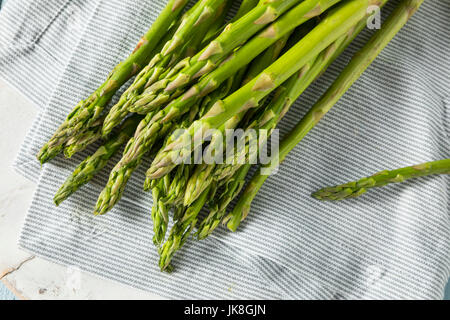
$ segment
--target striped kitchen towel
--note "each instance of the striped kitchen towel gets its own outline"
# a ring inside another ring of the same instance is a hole
[[[174,259],[175,272],[169,275],[158,271],[150,217],[151,199],[141,188],[150,159],[134,174],[120,203],[107,216],[93,217],[90,212],[118,156],[89,184],[56,209],[51,198],[66,177],[83,158],[94,150],[94,145],[69,161],[59,157],[41,169],[34,156],[76,102],[85,97],[102,82],[110,69],[128,54],[164,5],[164,1],[100,0],[56,0],[49,3],[43,0],[10,1],[0,13],[0,75],[32,99],[41,110],[22,147],[15,164],[17,171],[39,183],[21,235],[20,246],[33,253],[59,263],[72,266],[171,298],[363,299],[384,298],[441,298],[450,272],[450,248],[449,181],[447,176],[428,177],[374,191],[361,198],[338,203],[321,203],[310,198],[310,193],[320,187],[347,181],[384,169],[394,168],[450,156],[448,144],[450,95],[450,44],[447,40],[450,33],[450,1],[429,0],[360,79],[317,127],[290,154],[276,175],[269,178],[254,202],[251,213],[238,232],[230,233],[221,228],[211,239],[199,242],[191,241]],[[373,31],[365,30],[361,36],[299,100],[280,125],[282,135],[287,132],[314,102]],[[385,17],[397,1],[393,0],[382,10]]]

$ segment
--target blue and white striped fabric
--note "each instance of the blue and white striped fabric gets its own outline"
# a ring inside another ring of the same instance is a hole
[[[149,160],[133,176],[121,202],[107,216],[94,218],[90,212],[118,156],[91,182],[58,208],[52,204],[53,195],[67,176],[84,157],[95,150],[95,145],[68,161],[59,157],[41,169],[34,156],[76,102],[85,97],[100,84],[113,66],[128,54],[164,5],[165,1],[95,0],[9,1],[0,13],[0,75],[35,102],[40,112],[23,145],[15,164],[16,170],[39,184],[28,214],[20,241],[20,247],[60,264],[78,266],[84,270],[171,298],[344,299],[441,299],[450,273],[450,251],[449,180],[447,176],[428,177],[374,191],[361,198],[338,203],[321,203],[310,198],[310,193],[320,187],[344,182],[379,171],[449,157],[450,50],[450,1],[427,0],[419,11],[363,76],[324,119],[289,155],[277,174],[269,178],[254,202],[251,213],[238,232],[230,233],[222,229],[206,241],[189,243],[175,258],[173,274],[160,273],[157,267],[157,254],[153,246],[150,216],[151,199],[141,188]],[[352,55],[373,33],[367,29],[330,69],[302,97],[280,125],[282,135],[289,130],[333,80]],[[383,11],[384,16],[390,12],[397,1],[391,0]]]

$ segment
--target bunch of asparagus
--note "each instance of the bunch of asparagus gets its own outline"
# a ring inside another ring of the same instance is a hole
[[[153,241],[158,248],[161,270],[171,270],[171,259],[192,234],[199,240],[207,238],[223,221],[234,232],[249,212],[250,204],[274,166],[264,165],[247,185],[234,209],[230,211],[232,201],[241,193],[251,167],[280,121],[296,100],[330,65],[365,27],[370,14],[368,8],[374,5],[383,6],[388,0],[243,0],[237,13],[229,23],[224,23],[232,0],[199,0],[187,11],[187,0],[171,0],[130,56],[116,67],[105,82],[88,98],[79,103],[38,154],[41,163],[45,163],[63,151],[68,158],[101,138],[101,147],[82,162],[55,195],[54,202],[58,205],[84,184],[90,181],[125,144],[122,156],[111,172],[107,184],[99,196],[94,213],[100,215],[110,211],[120,199],[129,179],[146,155],[155,156],[146,174],[144,190],[151,191],[153,202],[151,213],[154,231]],[[293,147],[304,137],[358,78],[419,7],[423,0],[402,0],[396,10],[367,44],[352,60],[334,83],[282,142],[279,151],[272,155],[272,159],[282,161]],[[115,94],[134,75],[134,80],[110,109],[105,108]],[[203,153],[226,161],[196,162],[197,156]],[[238,129],[245,133],[237,137],[237,145],[224,133]],[[322,198],[332,192],[328,189],[316,195]],[[203,207],[209,211],[202,220],[200,213]],[[167,236],[172,212],[173,225]]]

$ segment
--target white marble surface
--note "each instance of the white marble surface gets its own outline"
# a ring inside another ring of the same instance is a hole
[[[24,137],[36,114],[36,107],[29,101],[6,83],[0,80],[0,178],[0,280],[21,299],[158,299],[159,297],[151,293],[125,286],[116,282],[105,280],[89,274],[55,264],[34,256],[18,248],[17,243],[26,213],[31,201],[36,185],[13,171],[12,164]]]

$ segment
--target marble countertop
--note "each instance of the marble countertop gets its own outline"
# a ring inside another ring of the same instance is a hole
[[[36,185],[15,172],[12,167],[13,162],[25,136],[36,114],[36,107],[29,101],[6,83],[0,79],[0,118],[3,119],[0,128],[0,182],[0,281],[20,299],[156,299],[161,298],[151,293],[136,289],[108,280],[101,279],[92,275],[55,264],[34,256],[18,248],[18,240],[26,213],[31,201]]]

